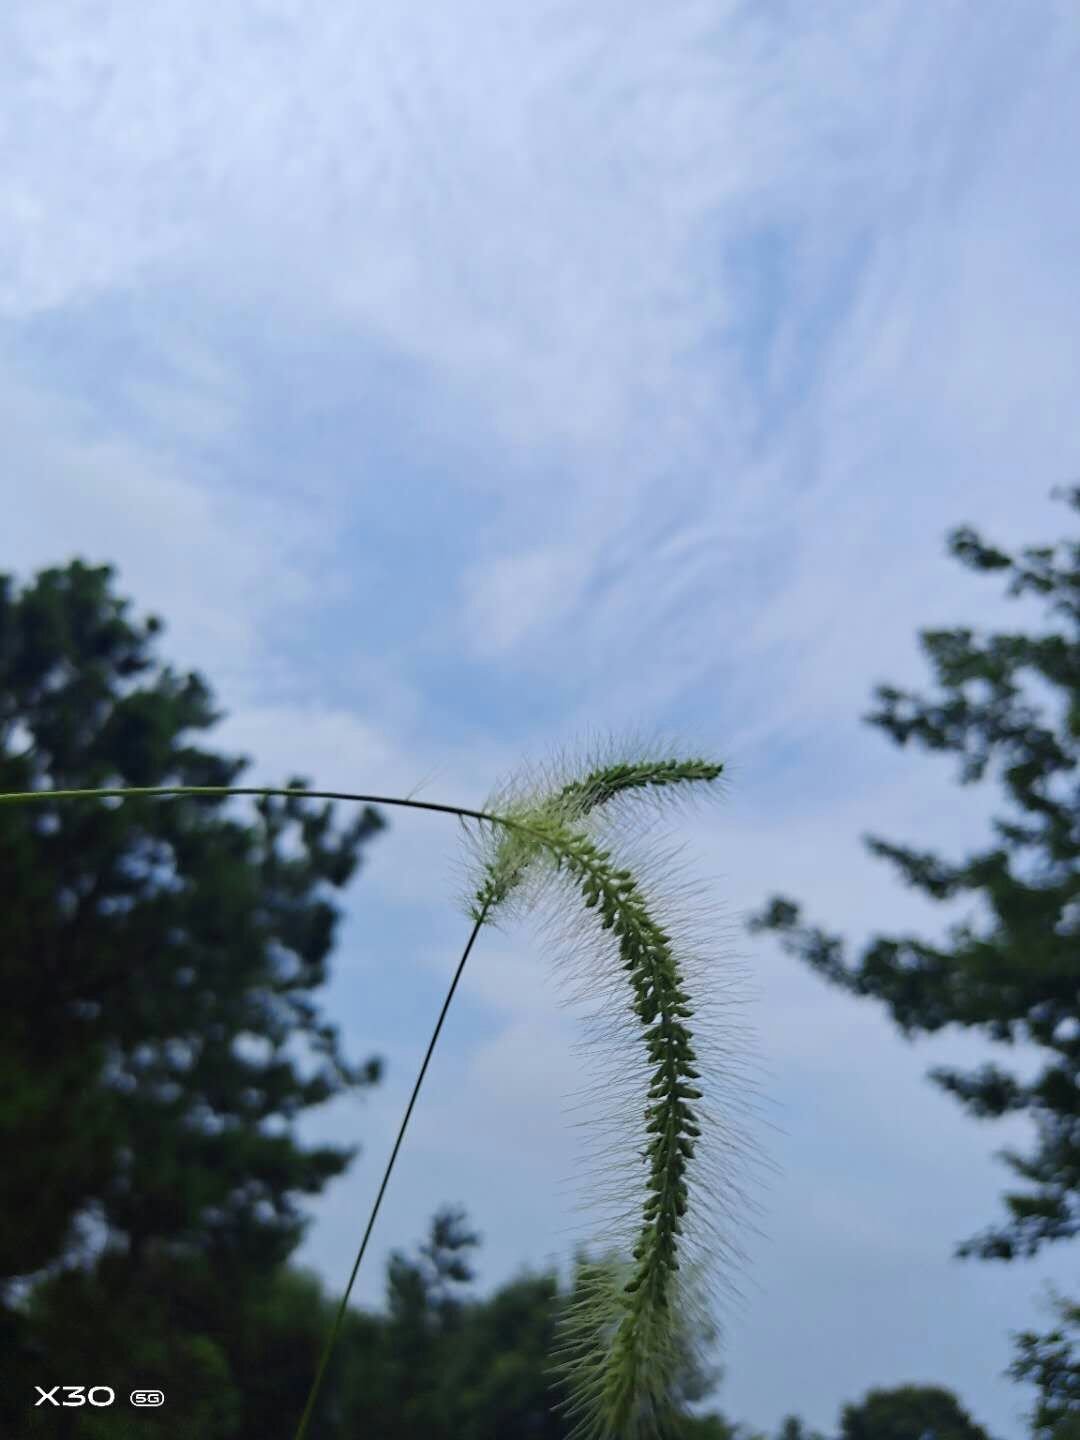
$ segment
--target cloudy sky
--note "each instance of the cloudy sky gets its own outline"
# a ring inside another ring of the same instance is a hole
[[[255,0],[234,8],[201,0],[13,0],[0,15],[0,405],[6,486],[0,567],[20,577],[75,557],[117,565],[117,590],[167,621],[161,656],[205,675],[227,715],[212,745],[252,757],[246,783],[280,784],[298,771],[319,785],[478,805],[505,771],[593,730],[702,736],[731,769],[726,798],[677,830],[732,924],[760,1097],[755,1139],[768,1158],[715,1403],[732,1417],[769,1429],[791,1410],[826,1431],[870,1386],[943,1383],[997,1436],[1019,1440],[1032,1392],[1005,1379],[1010,1329],[1050,1327],[1042,1280],[1078,1291],[1075,1253],[1006,1266],[950,1259],[954,1244],[1003,1218],[1000,1146],[1032,1143],[1027,1123],[980,1125],[923,1077],[932,1064],[974,1064],[994,1052],[969,1034],[905,1043],[874,1004],[841,996],[740,922],[778,891],[853,944],[905,929],[934,940],[967,911],[921,901],[859,842],[866,831],[961,858],[1001,810],[992,785],[959,789],[954,761],[901,750],[863,721],[876,682],[927,688],[919,627],[1041,624],[1043,614],[945,555],[945,532],[965,522],[1008,548],[1060,538],[1069,514],[1048,492],[1075,479],[1080,196],[1074,183],[1080,20],[1072,0],[807,5],[453,0],[430,6]],[[526,927],[481,939],[445,1031],[357,1287],[364,1304],[380,1301],[389,1249],[414,1247],[439,1204],[462,1204],[480,1233],[478,1294],[529,1265],[564,1264],[585,1221],[573,1210],[577,1135],[562,1105],[580,1079],[576,1016],[560,1004],[541,934]],[[352,1057],[385,1056],[386,1083],[311,1120],[307,1134],[363,1143],[354,1169],[319,1201],[302,1255],[337,1291],[348,1269],[467,924],[454,902],[455,823],[395,810],[346,896],[329,1003]]]

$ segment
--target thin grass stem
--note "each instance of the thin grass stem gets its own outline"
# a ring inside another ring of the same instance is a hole
[[[410,1118],[444,1021],[469,955],[486,914],[486,906],[476,920],[454,975],[432,1034],[389,1160],[347,1285],[343,1295],[295,1436],[295,1440],[304,1440],[329,1360],[334,1348],[352,1289]]]
[[[50,789],[21,792],[0,793],[0,803],[22,801],[101,797],[163,796],[184,794],[225,796],[232,795],[281,796],[315,799],[325,799],[414,808],[456,815],[460,817],[502,823],[501,817],[469,808],[381,795],[365,795],[341,792],[315,791],[300,788],[203,786],[179,786],[175,787],[136,787],[59,790]]]

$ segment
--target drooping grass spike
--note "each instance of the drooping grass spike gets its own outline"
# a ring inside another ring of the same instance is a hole
[[[716,974],[712,916],[696,936],[685,912],[686,891],[672,895],[671,870],[654,848],[630,860],[615,855],[621,821],[630,832],[630,806],[659,799],[665,806],[720,778],[722,765],[635,745],[578,766],[576,775],[564,765],[540,775],[521,774],[494,792],[484,808],[509,822],[475,836],[466,907],[473,917],[505,910],[531,911],[558,888],[557,917],[569,921],[568,969],[579,977],[578,1000],[595,995],[601,1002],[590,1022],[592,1059],[608,1051],[602,1088],[621,1099],[609,1119],[623,1160],[621,1181],[610,1150],[596,1152],[594,1168],[612,1202],[612,1255],[587,1270],[575,1303],[561,1321],[559,1361],[551,1373],[564,1391],[578,1440],[606,1440],[669,1433],[677,1418],[671,1397],[690,1355],[714,1332],[709,1295],[717,1281],[731,1285],[730,1263],[741,1257],[730,1230],[754,1206],[730,1174],[729,1161],[749,1149],[730,1112],[720,1116],[707,1107],[706,1083],[718,1090],[731,1078],[732,1028],[709,1018],[730,978]],[[747,1095],[740,1081],[727,1110],[737,1110]],[[665,893],[677,902],[665,916]],[[626,1197],[638,1197],[632,1215]]]

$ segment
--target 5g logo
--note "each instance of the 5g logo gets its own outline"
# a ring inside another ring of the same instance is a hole
[[[130,1399],[132,1405],[139,1407],[152,1407],[161,1406],[164,1402],[164,1395],[162,1391],[155,1389],[148,1390],[136,1390],[131,1392]]]
[[[91,1386],[88,1391],[83,1385],[73,1386],[54,1386],[47,1391],[42,1386],[35,1386],[39,1396],[35,1403],[35,1408],[49,1401],[53,1406],[78,1407],[88,1403],[92,1406],[102,1408],[111,1405],[115,1399],[115,1393],[109,1386]],[[71,1398],[56,1400],[56,1393],[61,1390]]]

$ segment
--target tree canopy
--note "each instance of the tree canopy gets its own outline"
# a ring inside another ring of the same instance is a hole
[[[1053,1293],[1053,1303],[1061,1323],[1049,1332],[1040,1335],[1028,1329],[1014,1335],[1017,1354],[1008,1372],[1011,1378],[1037,1385],[1039,1397],[1031,1417],[1033,1432],[1041,1440],[1080,1440],[1080,1344],[1075,1345],[1066,1333],[1067,1326],[1080,1338],[1080,1306]]]
[[[379,1080],[380,1061],[350,1064],[311,995],[326,981],[338,914],[321,890],[346,884],[383,820],[367,807],[338,833],[330,805],[315,809],[298,797],[260,798],[252,824],[223,815],[221,797],[46,800],[0,805],[0,865],[6,901],[0,911],[0,952],[5,1004],[0,1010],[0,1145],[7,1160],[0,1170],[0,1307],[6,1332],[20,1332],[18,1298],[35,1277],[81,1263],[101,1250],[116,1310],[129,1290],[134,1314],[155,1267],[183,1257],[225,1290],[282,1262],[304,1230],[298,1197],[314,1194],[346,1167],[355,1149],[300,1145],[291,1126],[299,1114],[349,1089],[362,1090]],[[0,576],[0,791],[156,785],[231,785],[249,761],[200,748],[191,737],[219,722],[207,683],[194,671],[182,677],[147,653],[162,622],[130,623],[125,600],[110,592],[111,566],[92,568],[76,560],[44,571],[17,593],[10,576]]]
[[[998,843],[960,863],[868,835],[863,843],[896,867],[905,883],[939,902],[970,891],[982,897],[990,919],[981,931],[967,923],[950,926],[948,946],[936,946],[912,936],[874,937],[855,965],[845,964],[842,939],[802,923],[798,903],[777,895],[748,923],[753,931],[777,931],[785,948],[844,991],[881,1000],[904,1035],[935,1032],[950,1023],[969,1028],[1007,1045],[1023,1039],[1045,1052],[1042,1071],[1028,1083],[995,1063],[969,1073],[938,1065],[929,1077],[980,1119],[1027,1112],[1035,1122],[1039,1142],[1029,1156],[1008,1149],[998,1152],[1027,1188],[1006,1193],[1007,1221],[957,1245],[956,1255],[1001,1260],[1033,1256],[1045,1245],[1075,1238],[1080,1229],[1080,779],[1080,542],[1024,548],[1017,556],[986,542],[968,525],[948,535],[950,554],[974,571],[1009,574],[1008,596],[1041,596],[1060,627],[1035,634],[1009,632],[977,637],[969,627],[921,631],[921,647],[934,667],[938,694],[929,699],[885,684],[875,688],[880,707],[863,717],[903,747],[910,741],[961,757],[960,784],[976,783],[995,761],[1013,813],[992,820]],[[1009,1374],[1039,1384],[1042,1398],[1033,1417],[1038,1434],[1074,1435],[1080,1400],[1080,1362],[1060,1328],[1044,1337],[1025,1332],[1017,1338],[1021,1354]],[[1026,694],[1021,680],[1025,671],[1061,699],[1057,716]],[[1052,493],[1080,512],[1079,486]],[[1062,1322],[1080,1328],[1080,1309],[1063,1303]]]
[[[979,782],[993,759],[1000,761],[1008,798],[1022,815],[993,820],[999,843],[959,864],[870,835],[863,838],[870,850],[895,865],[906,884],[941,902],[966,891],[980,893],[990,910],[990,925],[981,933],[967,923],[952,926],[947,948],[909,936],[873,938],[856,965],[844,964],[842,940],[800,923],[800,906],[786,897],[775,897],[749,923],[751,930],[776,930],[786,948],[841,989],[882,1000],[906,1036],[954,1024],[982,1031],[995,1041],[1028,1040],[1048,1054],[1044,1070],[1028,1084],[994,1064],[970,1074],[939,1066],[930,1077],[979,1118],[1028,1111],[1037,1123],[1040,1144],[1030,1157],[1002,1151],[1004,1160],[1031,1188],[1006,1195],[1008,1222],[958,1246],[957,1254],[1003,1259],[1034,1255],[1045,1243],[1072,1238],[1080,1229],[1080,782],[1074,777],[1080,755],[1080,542],[1065,543],[1060,563],[1054,546],[1026,548],[1018,558],[983,542],[973,529],[964,526],[949,534],[949,551],[972,570],[1011,572],[1009,596],[1032,592],[1047,598],[1050,611],[1064,617],[1063,633],[996,633],[979,640],[969,628],[921,631],[921,646],[935,668],[940,694],[930,699],[885,685],[875,687],[881,707],[863,718],[903,746],[913,739],[928,749],[961,755],[960,784]],[[1043,707],[1025,698],[1018,678],[1026,668],[1063,693],[1063,718],[1047,716]],[[1080,486],[1068,492],[1070,506],[1080,512]]]
[[[860,1403],[845,1406],[841,1412],[840,1440],[989,1440],[987,1432],[974,1422],[951,1391],[939,1386],[902,1385],[894,1389],[871,1389]]]

